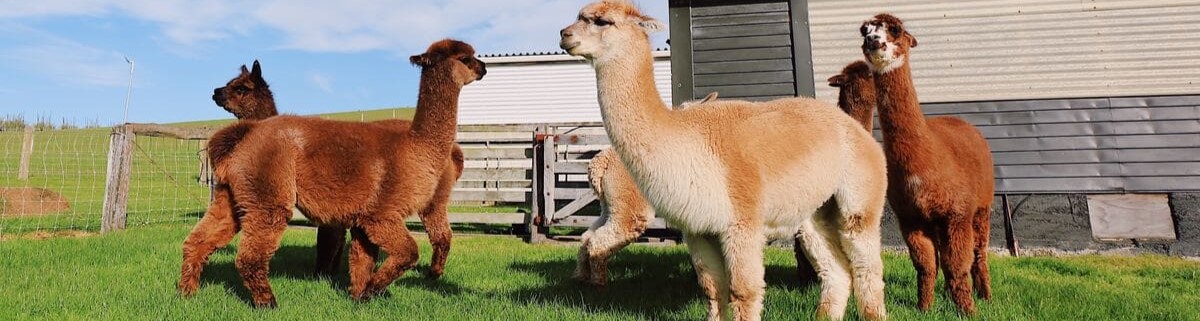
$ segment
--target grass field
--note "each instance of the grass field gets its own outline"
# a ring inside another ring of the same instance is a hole
[[[328,119],[352,121],[368,121],[397,118],[404,119],[411,119],[416,108],[406,107],[399,107],[397,108],[390,108],[342,112],[313,115]],[[231,118],[225,119],[194,121],[166,124],[174,126],[221,126],[232,122],[235,120]]]
[[[605,291],[586,288],[569,279],[574,267],[575,245],[527,245],[512,237],[458,235],[455,241],[446,275],[439,281],[428,281],[418,272],[407,273],[390,288],[390,295],[362,304],[351,302],[345,293],[347,280],[344,274],[330,281],[310,277],[315,232],[305,229],[289,229],[272,263],[271,280],[281,307],[275,310],[253,310],[245,302],[247,296],[233,265],[236,244],[213,255],[202,279],[202,288],[194,298],[184,300],[173,294],[180,261],[180,245],[189,228],[182,226],[152,226],[101,236],[37,240],[14,237],[0,242],[0,310],[2,319],[23,320],[296,320],[301,319],[410,320],[702,320],[704,308],[684,247],[635,245],[615,257],[612,270],[613,281]],[[1200,320],[1200,263],[1158,256],[1115,257],[1103,256],[1020,258],[996,257],[991,261],[996,298],[980,305],[980,320]],[[797,285],[792,256],[786,249],[770,248],[767,254],[767,286],[764,320],[809,320],[817,299],[817,288]],[[958,320],[940,286],[934,311],[924,314],[914,309],[914,274],[905,255],[885,254],[888,307],[892,320]],[[422,260],[418,270],[428,263],[428,243],[422,238]]]

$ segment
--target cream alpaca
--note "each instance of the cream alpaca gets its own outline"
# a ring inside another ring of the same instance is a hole
[[[817,309],[818,316],[841,320],[851,289],[855,292],[860,312],[868,319],[885,319],[879,225],[886,187],[886,167],[881,149],[859,124],[834,106],[804,97],[767,102],[715,101],[700,107],[671,112],[663,105],[654,86],[647,32],[663,28],[661,23],[640,13],[629,1],[601,1],[583,7],[576,22],[562,31],[561,47],[573,55],[587,57],[596,69],[601,113],[611,142],[643,195],[661,216],[683,231],[701,284],[709,303],[709,320],[719,320],[731,312],[740,320],[757,320],[761,317],[764,286],[763,249],[767,236],[797,236],[821,280],[821,299]]]

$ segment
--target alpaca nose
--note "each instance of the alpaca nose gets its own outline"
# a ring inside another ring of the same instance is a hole
[[[569,31],[568,28],[563,28],[565,29],[560,30],[560,36],[566,38],[564,37],[569,37],[573,35],[572,32]]]
[[[864,40],[863,48],[867,50],[876,50],[881,48],[882,44],[879,40],[879,36],[867,36]]]
[[[214,91],[214,96],[219,96],[221,93],[222,88],[215,88]]]

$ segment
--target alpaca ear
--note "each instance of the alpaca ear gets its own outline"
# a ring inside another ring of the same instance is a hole
[[[827,81],[829,86],[834,87],[842,87],[847,83],[848,79],[847,75],[842,74],[838,74],[830,77]]]
[[[242,64],[240,69],[242,74],[246,74],[250,72],[249,71],[246,65]]]
[[[908,37],[910,40],[910,47],[916,47],[918,46],[918,42],[915,36],[914,36],[906,31],[905,32],[905,33]]]
[[[637,25],[642,28],[648,33],[655,33],[666,29],[666,25],[659,21],[653,18],[646,16],[641,16],[639,20],[637,21]]]
[[[432,60],[428,53],[423,53],[419,55],[415,55],[410,57],[410,62],[415,65],[423,67],[427,67],[432,64]]]
[[[254,60],[252,69],[251,73],[251,76],[261,79],[262,75],[261,68],[260,64],[258,60]]]

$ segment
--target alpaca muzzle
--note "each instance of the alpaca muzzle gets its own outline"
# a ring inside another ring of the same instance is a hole
[[[884,50],[886,49],[886,43],[881,41],[878,36],[872,35],[864,37],[863,49],[867,51]]]
[[[226,103],[226,100],[224,94],[223,96],[223,91],[224,87],[222,87],[214,89],[214,92],[212,96],[214,103],[221,107],[225,107]]]

